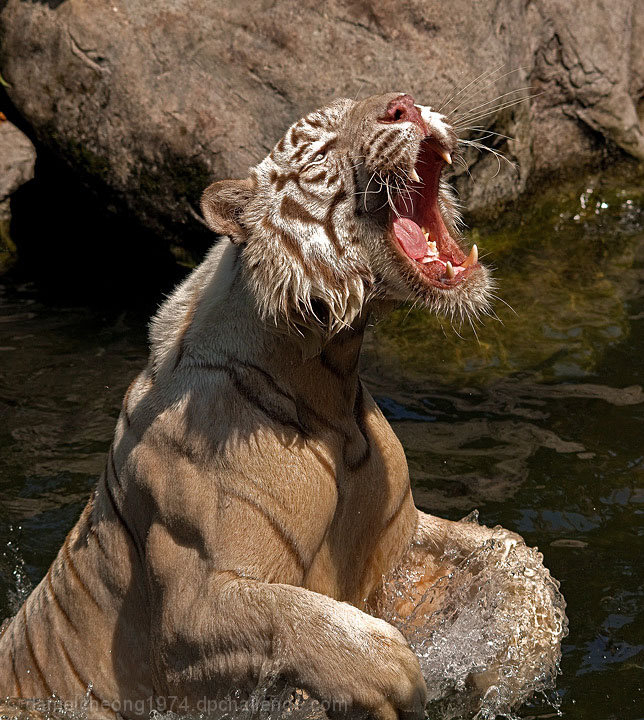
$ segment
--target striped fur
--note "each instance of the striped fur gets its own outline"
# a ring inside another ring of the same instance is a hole
[[[151,323],[149,365],[128,388],[103,474],[89,502],[46,575],[0,638],[0,696],[56,697],[88,706],[89,717],[146,717],[158,698],[176,697],[192,705],[234,687],[249,690],[265,672],[280,672],[318,696],[365,708],[382,720],[394,720],[400,710],[421,717],[426,691],[417,661],[398,630],[363,611],[384,577],[401,564],[419,528],[414,548],[426,547],[427,563],[437,565],[451,524],[425,516],[413,506],[406,462],[400,443],[358,377],[358,359],[369,311],[376,301],[399,299],[414,287],[382,242],[387,227],[381,192],[368,194],[372,169],[414,161],[408,128],[371,126],[370,121],[392,95],[355,103],[342,99],[295,123],[244,183],[227,182],[205,193],[204,212],[210,223],[229,232],[163,304]],[[460,531],[464,547],[482,542],[488,530],[476,526]],[[475,303],[476,291],[467,290],[444,303]],[[418,289],[429,305],[432,291]]]
[[[467,282],[451,289],[429,287],[409,263],[402,263],[391,239],[391,187],[412,170],[419,150],[419,135],[412,123],[383,124],[377,121],[395,94],[359,101],[339,100],[304,117],[290,127],[266,158],[253,169],[244,184],[244,196],[233,211],[228,212],[222,222],[223,190],[235,181],[214,184],[203,195],[204,214],[213,229],[243,241],[242,261],[261,316],[271,324],[318,330],[325,338],[350,324],[364,309],[384,300],[420,302],[435,312],[466,318],[475,318],[487,311],[491,284],[487,271],[481,266]],[[439,201],[445,223],[456,238],[459,220],[455,202],[448,185],[441,181]],[[440,115],[431,112],[437,136],[442,133],[455,141]]]

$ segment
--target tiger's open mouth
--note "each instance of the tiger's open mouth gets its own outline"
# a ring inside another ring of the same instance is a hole
[[[392,227],[397,246],[407,261],[411,261],[427,282],[439,288],[452,288],[463,282],[478,266],[478,251],[475,244],[467,257],[449,233],[442,216],[439,201],[439,185],[441,172],[446,163],[452,161],[448,152],[435,138],[427,137],[421,143],[414,170],[411,174],[411,181],[403,191],[398,193],[394,201],[396,212],[393,220]]]

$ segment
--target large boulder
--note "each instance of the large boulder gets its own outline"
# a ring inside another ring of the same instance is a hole
[[[484,126],[514,139],[493,136],[483,141],[501,150],[517,167],[470,147],[466,154],[472,178],[456,167],[454,181],[470,210],[482,210],[514,198],[545,176],[622,156],[644,159],[644,138],[637,107],[644,93],[644,3],[634,0],[591,3],[584,0],[478,0],[350,0],[276,0],[270,3],[222,0],[1,0],[0,5],[0,72],[9,85],[8,96],[38,139],[119,208],[125,208],[172,241],[186,242],[199,231],[198,198],[201,190],[215,178],[245,175],[248,166],[261,159],[294,118],[332,98],[403,89],[425,104],[440,105],[442,97],[456,96],[444,106],[463,127]],[[505,103],[528,95],[532,98],[507,108]]]
[[[0,206],[3,210],[11,195],[21,186],[33,178],[36,155],[34,147],[29,139],[0,113]]]
[[[30,140],[17,128],[7,120],[3,113],[0,113],[0,273],[12,263],[15,248],[9,234],[11,218],[11,196],[24,184],[33,178],[35,165],[36,155],[35,149]]]

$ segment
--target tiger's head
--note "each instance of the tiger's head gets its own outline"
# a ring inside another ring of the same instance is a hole
[[[277,323],[316,328],[330,334],[350,324],[365,309],[385,301],[421,303],[437,313],[466,317],[477,316],[487,308],[492,285],[487,270],[479,263],[476,246],[467,254],[461,247],[457,226],[459,220],[449,186],[439,177],[456,151],[456,136],[443,116],[415,102],[411,95],[395,93],[370,97],[360,101],[341,99],[309,114],[292,125],[266,158],[251,170],[246,180],[226,180],[214,183],[203,193],[202,210],[210,229],[244,245],[242,252],[243,267],[263,318]]]

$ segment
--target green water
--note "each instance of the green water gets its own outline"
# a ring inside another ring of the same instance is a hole
[[[644,572],[642,568],[644,499],[644,193],[635,185],[606,189],[592,179],[555,200],[543,202],[538,210],[515,211],[502,226],[472,233],[495,270],[500,295],[514,310],[497,301],[499,321],[489,320],[475,331],[436,321],[420,311],[401,310],[376,325],[367,340],[363,361],[365,379],[406,448],[417,504],[425,510],[457,519],[477,507],[485,524],[501,523],[541,549],[568,602],[571,635],[565,640],[558,689],[564,719],[641,720],[644,716]],[[0,298],[0,617],[9,614],[21,592],[43,575],[81,509],[103,466],[124,390],[146,359],[146,318],[157,297],[146,308],[126,309],[109,302],[100,309],[44,303],[33,284],[3,286]],[[555,717],[553,707],[538,703],[523,709],[524,717]]]

